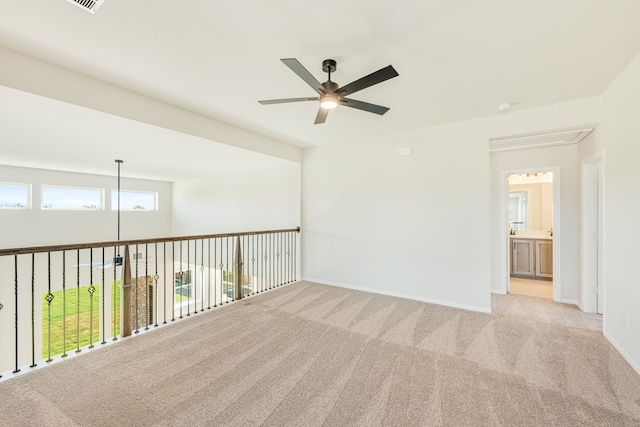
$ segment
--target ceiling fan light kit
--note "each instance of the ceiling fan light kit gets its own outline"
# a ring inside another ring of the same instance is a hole
[[[339,105],[345,106],[381,115],[385,114],[390,108],[348,98],[347,96],[361,90],[397,76],[397,71],[390,65],[346,85],[341,87],[331,80],[331,73],[337,69],[336,61],[332,59],[325,59],[322,64],[322,70],[328,74],[327,82],[321,83],[295,58],[280,59],[286,65],[318,93],[318,97],[276,99],[257,101],[263,105],[319,100],[320,106],[314,124],[324,123],[330,110],[335,108]]]
[[[331,93],[324,95],[320,98],[320,104],[321,108],[328,109],[333,109],[337,107],[339,102],[339,98],[335,95]]]

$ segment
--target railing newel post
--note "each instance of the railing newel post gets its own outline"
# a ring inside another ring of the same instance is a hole
[[[126,245],[124,257],[122,263],[121,294],[120,320],[121,326],[121,336],[126,337],[130,336],[132,332],[132,277],[131,270],[129,245]]]
[[[241,300],[243,297],[243,282],[242,278],[243,272],[243,261],[242,256],[241,241],[240,236],[236,236],[236,244],[234,262],[234,268],[233,275],[236,300]]]

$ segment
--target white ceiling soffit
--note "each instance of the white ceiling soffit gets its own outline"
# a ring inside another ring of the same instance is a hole
[[[495,152],[544,147],[573,144],[577,144],[589,134],[592,132],[593,128],[576,129],[572,130],[554,131],[537,134],[532,134],[495,138],[489,139],[490,148],[490,152]]]
[[[95,13],[99,7],[103,4],[105,0],[66,0],[69,2],[91,13]]]

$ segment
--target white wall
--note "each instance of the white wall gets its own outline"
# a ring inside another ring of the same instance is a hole
[[[640,374],[640,275],[636,267],[639,257],[637,242],[640,237],[640,223],[639,219],[640,205],[639,189],[640,185],[640,169],[637,164],[640,157],[640,129],[637,124],[640,114],[640,53],[613,82],[603,95],[603,122],[599,129],[599,143],[594,145],[594,149],[605,147],[605,270],[604,333]],[[585,157],[591,153],[584,152]]]
[[[173,182],[173,211],[172,230],[174,235],[190,235],[294,228],[300,225],[300,198],[301,164],[283,161],[282,167],[268,169],[247,173],[214,176],[198,179]]]
[[[497,172],[502,168],[512,168],[518,166],[508,161],[491,163],[488,142],[490,138],[579,126],[599,121],[600,101],[596,97],[582,100],[447,125],[382,136],[374,140],[358,141],[335,141],[317,148],[305,150],[303,165],[303,274],[307,279],[484,311],[490,310],[491,283],[496,284],[499,270],[498,243],[500,232]],[[561,165],[567,177],[563,182],[567,221],[577,216],[576,146],[562,149]],[[577,295],[577,227],[575,223],[566,228],[568,284],[565,299],[575,299]],[[548,151],[538,160],[546,166],[558,164],[555,151]],[[398,157],[398,147],[411,146],[414,154],[407,157]]]
[[[303,174],[303,271],[306,279],[484,311],[490,310],[489,280],[488,186],[488,151],[482,134],[475,133],[473,127],[456,124],[385,136],[374,140],[352,141],[336,141],[318,148],[305,150]],[[413,154],[406,157],[399,157],[398,150],[400,146],[412,146]]]
[[[111,210],[111,189],[117,189],[117,176],[104,176],[5,166],[0,165],[0,182],[14,182],[32,184],[32,209],[24,210],[0,209],[0,248],[7,248],[105,241],[117,240],[117,213]],[[121,212],[121,240],[169,236],[171,231],[171,183],[167,182],[125,178],[121,178],[121,189],[158,192],[159,211],[137,211]],[[105,189],[105,205],[102,211],[41,210],[41,185],[54,185]],[[114,175],[117,167],[114,162]]]

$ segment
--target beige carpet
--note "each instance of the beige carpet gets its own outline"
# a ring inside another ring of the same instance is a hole
[[[0,425],[59,426],[128,425],[339,426],[474,426],[487,425],[640,426],[640,378],[598,331],[598,317],[583,316],[576,308],[529,297],[493,296],[494,315],[470,312],[402,299],[301,282],[210,311],[105,348],[0,383]]]

